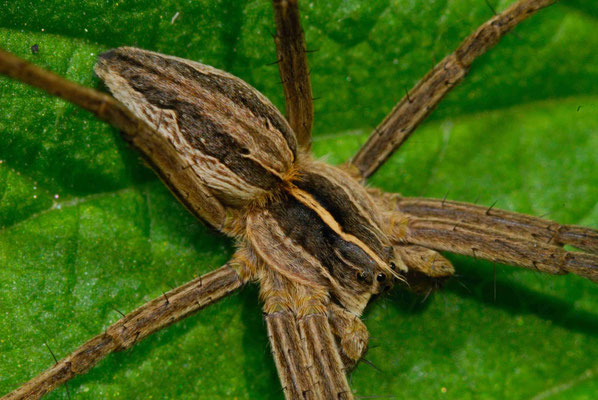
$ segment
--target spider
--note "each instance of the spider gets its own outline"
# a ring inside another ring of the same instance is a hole
[[[91,334],[95,332],[93,332],[88,333]],[[65,351],[69,351],[67,350],[65,349]],[[377,379],[380,380],[380,378]],[[120,307],[120,306],[119,305],[119,307]],[[85,336],[85,335],[84,334],[84,336]]]

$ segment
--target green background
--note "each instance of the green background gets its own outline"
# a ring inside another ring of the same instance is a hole
[[[119,318],[114,308],[124,312],[227,261],[232,242],[213,233],[190,217],[112,129],[76,108],[6,79],[0,79],[0,394],[4,394],[54,363],[44,343],[60,358]],[[550,218],[561,222],[598,227],[598,8],[593,0],[569,0],[543,11],[516,29],[496,48],[476,62],[466,82],[452,93],[410,141],[376,175],[371,184],[389,191],[480,203]],[[373,337],[367,357],[382,373],[362,363],[350,377],[356,395],[430,399],[591,399],[598,390],[598,291],[593,284],[575,276],[555,277],[498,265],[494,300],[492,263],[451,256],[459,276],[427,301],[399,289],[370,306],[363,317]],[[205,62],[244,78],[283,108],[274,50],[272,13],[269,1],[131,1],[15,0],[0,2],[0,46],[86,86],[102,87],[91,71],[98,53],[111,47],[131,45]],[[484,0],[377,0],[302,2],[312,78],[316,100],[314,152],[336,164],[350,156],[393,105],[428,69],[456,47],[460,40],[493,14]],[[147,339],[130,351],[108,357],[97,368],[68,384],[73,399],[282,399],[254,286],[240,293]],[[68,395],[62,387],[47,398],[62,399]],[[500,11],[512,2],[488,0]],[[39,45],[39,54],[30,54],[33,44]]]

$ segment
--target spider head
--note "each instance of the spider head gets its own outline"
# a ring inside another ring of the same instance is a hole
[[[405,281],[404,276],[407,272],[407,268],[400,258],[396,257],[393,246],[379,246],[374,249],[361,242],[353,243],[338,237],[331,246],[334,250],[334,259],[329,260],[331,275],[330,293],[334,296],[343,307],[356,314],[360,314],[373,296],[390,289],[397,281]]]

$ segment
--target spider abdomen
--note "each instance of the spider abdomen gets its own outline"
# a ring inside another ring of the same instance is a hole
[[[153,166],[166,181],[186,170],[191,171],[203,185],[195,190],[209,191],[209,195],[225,206],[237,207],[272,192],[279,184],[294,174],[294,165],[297,153],[297,145],[295,136],[285,119],[268,99],[242,80],[220,70],[195,62],[135,48],[123,47],[102,54],[95,69],[116,98],[153,129],[151,138],[135,138],[129,141],[151,160],[155,158],[154,152],[170,148],[169,162]],[[184,202],[185,194],[175,193]],[[157,140],[161,145],[152,145]]]

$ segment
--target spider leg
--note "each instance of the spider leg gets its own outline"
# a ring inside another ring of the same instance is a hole
[[[395,210],[415,217],[436,219],[454,223],[462,223],[476,226],[486,231],[498,231],[508,235],[520,237],[531,242],[537,242],[559,246],[567,244],[588,252],[598,254],[598,231],[590,228],[570,225],[561,225],[555,222],[527,215],[460,202],[420,198],[395,198]]]
[[[433,110],[444,97],[465,78],[474,60],[498,43],[501,38],[518,24],[539,10],[552,4],[557,0],[520,0],[501,13],[496,15],[482,25],[472,34],[466,38],[454,52],[443,59],[430,71],[408,92],[371,134],[366,142],[349,162],[359,171],[363,179],[369,178],[407,139],[410,135]]]
[[[276,28],[275,40],[277,52],[277,62],[285,96],[286,112],[287,119],[297,138],[298,144],[305,149],[309,149],[311,144],[311,135],[313,119],[313,107],[312,92],[307,61],[304,33],[301,26],[298,4],[298,0],[273,0]]]
[[[300,399],[304,400],[311,399],[352,399],[353,397],[347,382],[344,365],[341,359],[327,316],[322,313],[307,315],[299,319],[289,310],[266,313],[265,319],[267,324],[268,335],[272,348],[272,352],[286,398],[290,400]]]
[[[100,119],[120,130],[123,138],[139,151],[182,204],[193,214],[217,229],[221,229],[225,223],[226,215],[223,207],[193,172],[191,168],[182,169],[173,164],[177,157],[175,150],[172,146],[164,145],[164,140],[154,133],[154,129],[137,117],[115,98],[103,93],[77,84],[36,66],[12,54],[0,49],[0,73],[7,76],[43,90],[48,93],[68,101],[94,114]]]
[[[123,105],[112,97],[104,93],[77,84],[36,66],[10,53],[0,49],[0,73],[14,79],[38,88],[52,95],[59,97],[93,113],[102,120],[130,135],[134,135],[138,129],[141,122]]]
[[[321,398],[314,389],[313,378],[309,369],[306,358],[297,327],[297,322],[292,312],[285,310],[265,314],[269,340],[271,344],[273,356],[286,399],[319,399]]]
[[[220,268],[195,279],[156,298],[141,306],[107,328],[105,332],[96,336],[89,340],[73,352],[39,375],[12,392],[4,396],[0,400],[27,400],[38,399],[69,380],[87,371],[110,353],[128,349],[147,336],[191,315],[196,312],[235,292],[246,282],[244,270],[236,271],[242,266],[229,262]]]
[[[264,310],[272,352],[284,392],[287,400],[306,399],[335,399],[344,400],[353,398],[346,376],[345,369],[330,324],[327,312],[328,300],[326,290],[318,286],[310,287],[302,285],[288,279],[272,269],[264,268],[260,273],[260,295],[264,302]]]
[[[407,225],[403,240],[408,243],[418,245],[436,250],[457,253],[490,260],[501,263],[514,265],[551,274],[565,274],[569,272],[585,277],[598,283],[598,255],[579,252],[569,252],[560,247],[494,230],[481,225],[441,220],[430,218],[407,217]]]
[[[345,368],[341,359],[329,322],[328,317],[324,312],[307,314],[298,319],[299,330],[307,356],[308,362],[313,367],[312,374],[317,377],[316,386],[320,389],[323,399],[332,399],[345,400],[354,399],[347,380]]]

